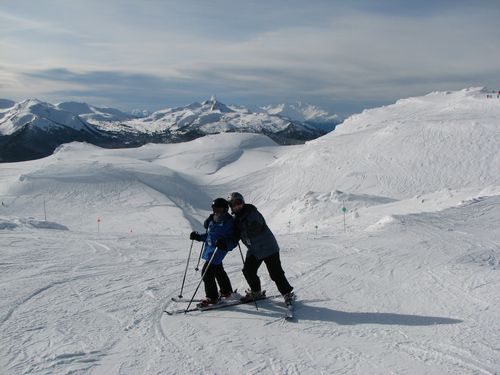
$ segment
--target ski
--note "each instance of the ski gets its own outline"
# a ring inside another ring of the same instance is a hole
[[[288,321],[293,320],[294,318],[294,305],[292,302],[291,304],[287,304],[286,307],[287,310],[284,315],[284,319]]]
[[[216,304],[211,305],[203,308],[196,307],[188,309],[168,310],[163,311],[169,315],[175,315],[183,313],[187,313],[197,311],[203,312],[212,310],[245,304],[255,303],[254,300],[243,301],[239,300],[233,301],[222,301]],[[256,299],[255,301],[259,301],[263,300],[276,298],[282,296],[279,294],[276,295],[266,296]]]
[[[184,298],[176,297],[172,297],[171,300],[175,302],[189,302],[192,300],[189,298]],[[201,299],[193,299],[192,303],[193,302],[200,302],[203,300]]]
[[[172,296],[171,301],[178,302],[191,302],[191,298],[179,297],[178,295],[177,297],[173,297]],[[198,298],[200,299],[193,299],[192,302],[200,302],[204,299]],[[235,289],[232,295],[237,294],[237,289]],[[227,299],[231,298],[232,297],[228,297]]]

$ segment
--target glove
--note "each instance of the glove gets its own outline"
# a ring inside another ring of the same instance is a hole
[[[215,243],[216,247],[220,249],[221,250],[226,250],[227,248],[226,243],[224,239],[225,238],[218,238]]]
[[[198,233],[194,231],[192,232],[191,233],[189,239],[190,237],[190,241],[191,240],[201,241],[201,235]]]

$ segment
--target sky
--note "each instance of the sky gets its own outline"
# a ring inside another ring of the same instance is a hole
[[[500,0],[438,1],[355,0],[349,1],[245,0],[178,1],[82,0],[0,0],[0,98],[19,101],[32,97],[53,103],[73,100],[125,110],[140,109],[155,110],[206,100],[214,93],[223,103],[253,106],[300,101],[317,105],[333,113],[345,115],[393,102],[398,99],[433,92],[481,86],[500,90]]]

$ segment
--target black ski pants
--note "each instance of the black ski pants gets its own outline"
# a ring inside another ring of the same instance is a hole
[[[263,259],[259,259],[247,253],[243,269],[243,273],[252,291],[261,291],[261,284],[260,279],[257,274],[258,269],[263,262],[265,263],[270,277],[275,283],[280,293],[284,295],[292,291],[293,287],[289,283],[285,276],[285,273],[282,267],[279,255],[279,251]]]
[[[229,277],[224,269],[223,264],[216,265],[212,264],[207,267],[208,263],[207,261],[203,266],[202,270],[204,284],[206,297],[215,300],[217,300],[219,296],[219,292],[217,286],[217,282],[220,288],[220,292],[224,294],[233,292],[232,286]]]

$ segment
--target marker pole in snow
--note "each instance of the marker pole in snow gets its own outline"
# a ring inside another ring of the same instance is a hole
[[[47,221],[46,206],[46,202],[44,198],[44,220]]]
[[[216,247],[213,254],[212,255],[206,266],[205,271],[202,275],[199,283],[195,290],[191,299],[185,311],[185,313],[188,311],[192,303],[201,284],[216,254],[218,250],[218,248]]]
[[[344,200],[343,202],[343,206],[342,209],[344,217],[344,234],[346,231],[346,215],[347,209],[344,204]]]
[[[101,220],[99,216],[97,219],[97,232],[100,233],[100,224]]]
[[[205,243],[204,241],[201,247],[199,256],[197,264],[195,268],[196,273],[198,270],[199,272],[199,266],[201,259],[202,254],[204,249]]]
[[[187,273],[188,266],[190,259],[194,242],[194,240],[192,240],[189,252],[188,257],[186,264],[185,272],[183,278],[182,284],[180,292],[178,296],[179,298],[183,298],[183,294],[182,296],[184,286]]]

